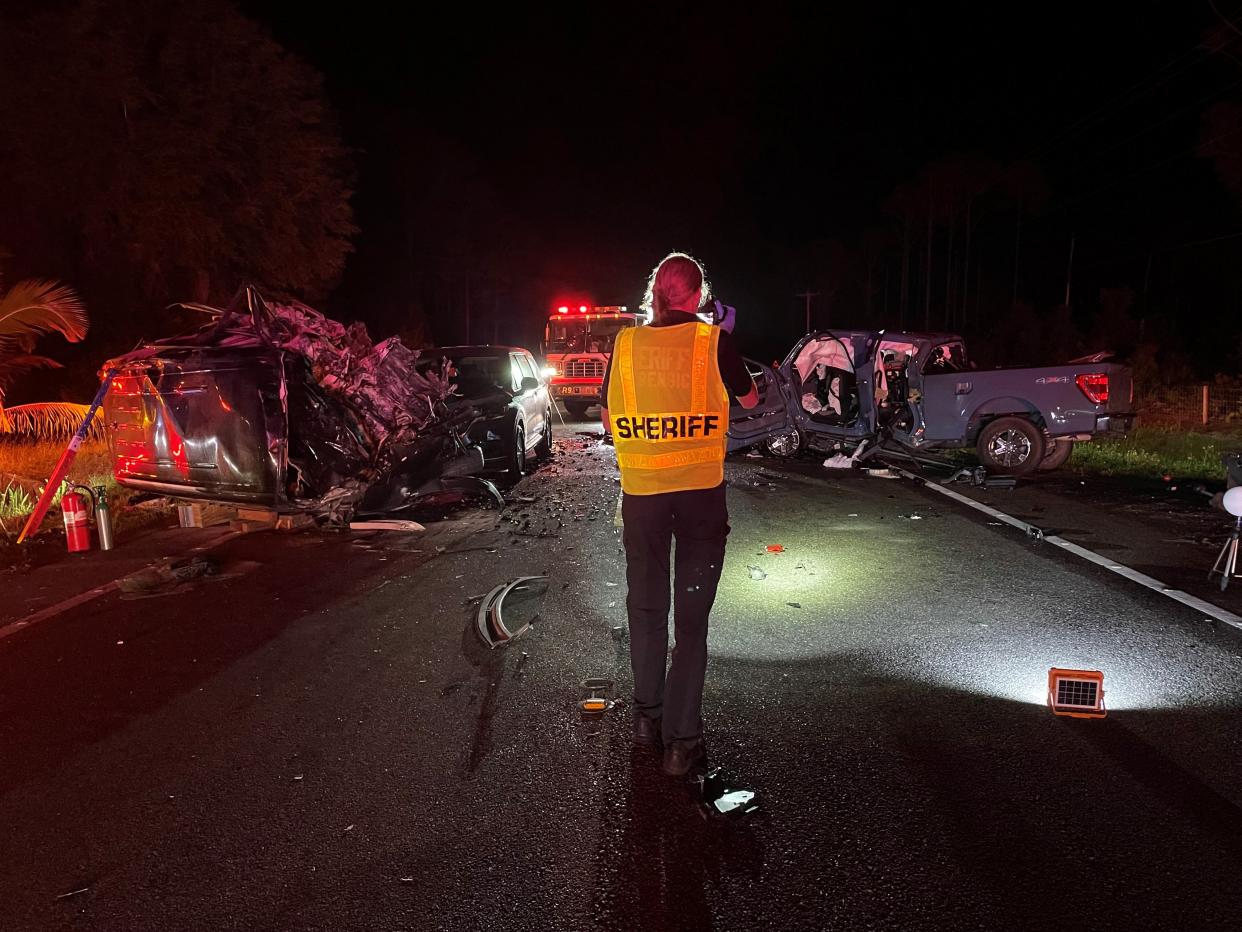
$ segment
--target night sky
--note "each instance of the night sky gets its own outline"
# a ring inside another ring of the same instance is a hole
[[[365,320],[373,332],[441,342],[494,338],[537,345],[546,311],[564,299],[636,305],[650,268],[671,248],[689,250],[704,260],[720,295],[740,308],[739,335],[755,356],[779,355],[802,332],[805,288],[821,292],[811,305],[816,326],[895,326],[902,228],[892,197],[938,161],[980,159],[1008,168],[1026,161],[1043,179],[1047,193],[1022,209],[1018,268],[1014,200],[997,195],[976,215],[970,267],[962,265],[961,218],[936,230],[931,276],[924,273],[923,233],[914,229],[909,309],[970,305],[959,327],[981,341],[981,324],[1023,302],[1044,316],[1063,302],[1070,243],[1074,242],[1073,313],[1086,340],[1106,303],[1102,289],[1132,288],[1131,316],[1161,318],[1207,374],[1242,362],[1242,210],[1199,147],[1209,107],[1242,100],[1242,0],[1016,4],[638,4],[500,9],[476,5],[314,4],[249,0],[240,9],[320,72],[357,166],[353,204],[358,233],[341,282],[323,306],[336,318]],[[1242,129],[1224,141],[1237,147],[1242,178]],[[4,7],[31,10],[27,0],[0,0]],[[874,242],[881,242],[882,262],[866,259]],[[467,304],[475,330],[464,331]]]
[[[1242,89],[1242,65],[1198,47],[1206,31],[1220,23],[1206,2],[1151,2],[1122,4],[850,4],[689,9],[685,6],[581,6],[558,12],[487,14],[467,5],[396,29],[379,7],[319,8],[301,4],[248,3],[246,10],[325,73],[349,142],[362,150],[358,210],[363,233],[337,300],[371,301],[397,280],[401,257],[393,245],[413,220],[394,208],[394,178],[417,175],[420,136],[455,148],[463,178],[534,247],[523,259],[552,301],[558,288],[609,303],[634,303],[649,267],[670,247],[697,251],[725,296],[782,323],[798,311],[800,283],[773,273],[783,256],[814,240],[854,240],[882,221],[885,197],[929,161],[953,152],[979,152],[1003,162],[1030,158],[1046,172],[1054,195],[1026,231],[1031,266],[1022,277],[1035,301],[1060,293],[1068,238],[1074,232],[1083,293],[1112,284],[1141,285],[1149,252],[1242,229],[1236,207],[1214,181],[1210,164],[1193,156],[1204,105]],[[1009,241],[1010,222],[978,235]]]

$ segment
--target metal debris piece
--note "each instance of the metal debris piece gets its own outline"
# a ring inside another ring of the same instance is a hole
[[[57,895],[55,899],[60,900],[76,896],[89,891],[89,887],[85,887]]]
[[[897,479],[901,477],[891,469],[884,467],[876,468],[863,468],[863,472],[870,477],[893,479]]]
[[[526,632],[539,616],[549,584],[547,576],[527,576],[496,586],[480,601],[475,620],[476,628],[480,636],[491,650]]]
[[[397,531],[411,533],[426,531],[425,526],[414,521],[401,519],[384,519],[381,520],[352,521],[349,525],[350,530],[378,530]]]
[[[766,579],[768,574],[758,566],[747,566],[749,577],[753,580],[762,580]]]
[[[182,584],[199,578],[218,575],[220,568],[218,562],[210,558],[201,555],[166,563],[156,566],[144,568],[119,579],[116,585],[125,597],[146,597],[171,593],[180,590]]]
[[[714,818],[742,819],[758,811],[760,806],[756,793],[752,790],[743,786],[735,775],[721,768],[714,768],[698,778],[700,782],[700,791],[703,810],[707,816]]]

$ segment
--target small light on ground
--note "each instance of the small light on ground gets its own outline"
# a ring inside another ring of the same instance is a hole
[[[1052,667],[1048,675],[1048,705],[1055,715],[1079,718],[1103,718],[1107,714],[1104,703],[1103,673],[1099,671],[1067,669]]]

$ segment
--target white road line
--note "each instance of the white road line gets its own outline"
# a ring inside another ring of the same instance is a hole
[[[38,623],[47,620],[118,589],[120,580],[114,580],[107,583],[39,610],[21,619],[0,627],[0,641]],[[186,553],[200,553],[208,551],[247,532],[243,530],[229,530],[213,540],[187,550]]]
[[[1044,536],[1040,528],[899,467],[889,465],[892,470],[928,489],[933,490],[971,508],[1021,530],[1029,536],[1041,538],[1044,543],[1050,544],[1112,572],[1237,629],[1242,630],[1242,617],[1181,590],[1175,589],[1154,578],[1056,535]]]
[[[118,588],[118,581],[113,581],[102,586],[89,590],[33,613],[19,620],[0,628],[0,641],[28,627],[64,612],[77,606],[93,600]]]

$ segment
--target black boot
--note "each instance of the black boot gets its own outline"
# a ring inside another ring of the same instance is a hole
[[[660,744],[661,722],[657,719],[653,719],[639,711],[635,710],[633,721],[633,744],[638,745],[654,746]]]
[[[695,765],[705,761],[706,755],[704,744],[701,739],[695,739],[688,741],[675,741],[665,749],[662,768],[665,774],[672,776],[685,776]]]

